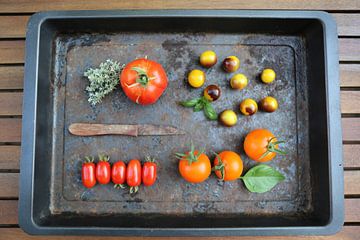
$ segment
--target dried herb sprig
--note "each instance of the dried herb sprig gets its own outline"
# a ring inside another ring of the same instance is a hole
[[[117,62],[109,59],[104,62],[100,64],[99,68],[94,68],[96,69],[91,68],[84,72],[84,76],[88,78],[90,84],[86,88],[88,95],[88,101],[91,105],[95,106],[96,104],[100,103],[105,96],[114,90],[119,83],[119,76],[124,66]]]

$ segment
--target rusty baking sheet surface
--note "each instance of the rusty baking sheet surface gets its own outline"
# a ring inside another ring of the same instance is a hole
[[[254,34],[168,33],[148,33],[123,32],[111,34],[70,34],[58,35],[54,43],[53,88],[55,129],[53,149],[54,164],[51,185],[50,209],[53,214],[88,214],[98,215],[136,213],[174,214],[178,215],[195,213],[218,214],[231,213],[253,215],[301,215],[312,211],[310,176],[308,118],[308,101],[306,80],[305,43],[301,37]],[[213,174],[205,183],[195,185],[185,182],[180,176],[177,169],[178,160],[174,157],[174,153],[188,151],[191,140],[197,147],[205,147],[207,153],[213,159],[214,155],[211,151],[233,150],[239,153],[244,161],[245,171],[257,163],[246,157],[242,148],[243,140],[246,134],[254,128],[267,128],[281,139],[286,141],[285,148],[289,154],[285,156],[278,156],[272,161],[268,163],[285,175],[286,180],[267,193],[259,194],[248,192],[241,181],[219,183]],[[168,75],[169,85],[165,93],[156,104],[144,107],[135,104],[128,99],[119,87],[94,108],[87,101],[85,89],[88,82],[83,76],[84,71],[91,67],[96,67],[107,59],[113,59],[125,64],[133,60],[145,56],[163,65]],[[82,162],[85,156],[106,153],[111,157],[110,163],[120,159],[126,161],[134,158],[143,159],[148,155],[156,157],[158,164],[158,180],[153,187],[141,187],[139,193],[131,197],[126,190],[115,190],[112,185],[97,185],[91,189],[86,189],[82,186],[80,171]],[[203,89],[191,89],[185,80],[188,72],[197,67],[205,71],[207,79],[205,85],[216,84],[222,88],[222,97],[213,104],[217,112],[230,108],[239,114],[237,125],[228,129],[215,121],[208,121],[202,112],[195,113],[190,109],[179,106],[178,101],[199,97]],[[140,137],[114,136],[83,137],[73,136],[67,130],[69,125],[76,122],[132,124],[155,124],[170,125],[186,131],[186,135],[168,136],[144,136]],[[245,117],[239,113],[238,107],[242,99],[252,98],[257,101],[268,95],[278,98],[279,110],[274,113],[259,112],[251,117]],[[223,72],[220,62],[228,55],[237,55],[241,62],[239,72],[248,76],[249,84],[244,90],[236,91],[229,88],[229,78],[233,75]],[[201,52],[210,49],[217,53],[219,63],[212,68],[206,70],[199,65],[198,58]],[[259,79],[259,73],[266,67],[273,68],[277,74],[276,83],[267,85],[262,84]]]

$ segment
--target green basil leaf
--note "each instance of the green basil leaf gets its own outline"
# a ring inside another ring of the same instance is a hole
[[[193,107],[201,101],[201,98],[196,98],[194,99],[193,99],[185,101],[180,102],[181,105],[185,107]]]
[[[204,104],[204,112],[207,118],[211,120],[217,120],[218,116],[218,115],[215,111],[211,104],[207,101],[205,101]]]
[[[261,193],[263,193],[269,191],[280,182],[284,180],[285,178],[281,173],[277,171],[273,168],[267,165],[261,164],[252,168],[242,177],[240,178],[243,180],[246,187],[250,192]]]
[[[197,112],[201,111],[204,107],[204,103],[201,101],[199,101],[194,107],[193,111],[196,112]]]

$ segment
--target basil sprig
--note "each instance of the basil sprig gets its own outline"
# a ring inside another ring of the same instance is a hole
[[[185,107],[189,107],[193,108],[193,111],[196,112],[203,110],[206,117],[211,120],[217,120],[218,116],[210,101],[209,101],[203,97],[199,98],[197,98],[185,101],[180,102],[181,105]]]
[[[239,177],[243,180],[246,187],[250,192],[259,193],[263,193],[269,191],[274,187],[280,182],[282,182],[285,178],[281,173],[277,171],[273,168],[267,165],[261,164],[251,168],[243,177]]]

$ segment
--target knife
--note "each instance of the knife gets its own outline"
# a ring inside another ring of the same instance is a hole
[[[168,126],[161,126],[149,124],[128,125],[112,124],[104,124],[82,123],[74,123],[69,126],[69,132],[74,135],[81,136],[85,136],[108,135],[124,135],[138,137],[136,136],[169,135],[180,135],[185,134],[185,132],[174,127]]]

